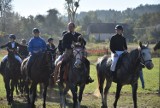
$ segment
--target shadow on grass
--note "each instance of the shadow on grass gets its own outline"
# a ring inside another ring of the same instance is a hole
[[[15,100],[11,106],[11,108],[28,108],[29,107],[27,103],[25,102],[20,102],[16,100],[16,102]]]

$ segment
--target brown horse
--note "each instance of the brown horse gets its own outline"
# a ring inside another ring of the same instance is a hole
[[[73,108],[77,108],[77,107],[79,108],[81,103],[83,91],[84,91],[85,86],[87,78],[87,72],[86,72],[87,70],[84,62],[83,61],[83,57],[84,49],[77,45],[75,45],[73,49],[73,58],[70,59],[68,66],[68,70],[69,70],[67,74],[67,80],[64,82],[66,86],[63,86],[65,85],[61,83],[57,84],[59,85],[60,97],[60,104],[61,108],[66,108],[66,103],[65,98],[68,91],[70,89],[72,93],[73,99]],[[79,94],[77,93],[78,91],[78,86],[79,88]]]
[[[147,69],[151,69],[153,68],[153,64],[151,59],[151,55],[150,51],[148,47],[148,44],[145,46],[140,42],[139,46],[141,46],[137,49],[132,50],[130,53],[124,55],[123,59],[121,59],[121,63],[119,68],[118,68],[116,72],[116,76],[114,76],[112,77],[110,72],[111,60],[111,59],[106,56],[103,57],[99,59],[96,67],[97,71],[98,82],[99,86],[99,90],[101,94],[102,100],[102,108],[107,108],[107,95],[112,82],[113,80],[116,84],[117,82],[117,87],[115,99],[114,104],[113,103],[114,107],[115,108],[117,107],[117,103],[120,96],[120,92],[123,85],[125,85],[130,84],[132,87],[132,95],[134,104],[134,108],[137,108],[137,90],[138,86],[139,71],[140,63],[144,64]],[[103,86],[105,79],[106,81],[106,86],[104,90],[103,91]]]
[[[15,52],[13,51],[9,51],[8,54],[8,58],[5,66],[4,71],[2,74],[5,85],[6,92],[6,96],[9,106],[13,101],[13,97],[14,87],[16,87],[18,83],[18,79],[20,78],[20,65],[21,65],[19,61],[15,58]]]
[[[50,52],[46,51],[45,53],[40,53],[42,54],[37,55],[37,57],[34,62],[31,68],[31,86],[29,89],[29,84],[30,83],[26,82],[25,85],[27,93],[27,95],[28,103],[31,104],[31,107],[34,107],[35,105],[34,106],[36,95],[37,84],[39,83],[43,83],[44,87],[43,94],[43,107],[45,108],[46,106],[46,97],[47,89],[49,82],[49,80],[51,72],[51,59]],[[23,76],[27,76],[28,72],[26,71],[28,70],[27,67],[27,63],[28,59],[25,59],[22,63],[21,68]],[[24,78],[25,80],[25,77]]]

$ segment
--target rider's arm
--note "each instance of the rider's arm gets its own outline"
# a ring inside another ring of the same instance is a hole
[[[45,51],[47,48],[46,42],[42,39],[42,51]]]
[[[33,45],[32,40],[30,40],[28,46],[28,50],[32,55],[33,53]]]
[[[114,38],[113,35],[110,41],[110,51],[111,49],[112,53],[116,53],[114,49],[114,43],[115,45],[114,40]]]
[[[0,47],[0,48],[4,48],[10,46],[8,45],[9,43],[6,44],[1,46]]]

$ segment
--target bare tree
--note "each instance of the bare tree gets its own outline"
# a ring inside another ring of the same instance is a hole
[[[67,9],[68,15],[68,22],[71,22],[69,21],[74,22],[75,22],[75,17],[77,9],[78,9],[80,0],[75,1],[77,0],[64,0],[66,1],[65,8]]]
[[[13,1],[11,0],[0,0],[0,4],[1,18],[1,28],[2,32],[6,32],[6,23],[7,13],[11,11],[12,7],[11,2]]]

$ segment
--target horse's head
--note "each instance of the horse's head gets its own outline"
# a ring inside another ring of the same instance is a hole
[[[139,44],[140,48],[139,47],[140,51],[140,57],[141,63],[145,65],[147,69],[152,69],[154,66],[152,62],[152,59],[150,49],[148,48],[149,44],[148,42],[147,45],[142,45],[141,41]]]
[[[160,49],[160,41],[154,46],[155,47],[153,48],[155,52],[157,50]]]
[[[73,52],[74,58],[75,60],[74,65],[76,68],[80,68],[82,63],[82,61],[84,54],[84,50],[79,43],[77,43],[74,45]]]

